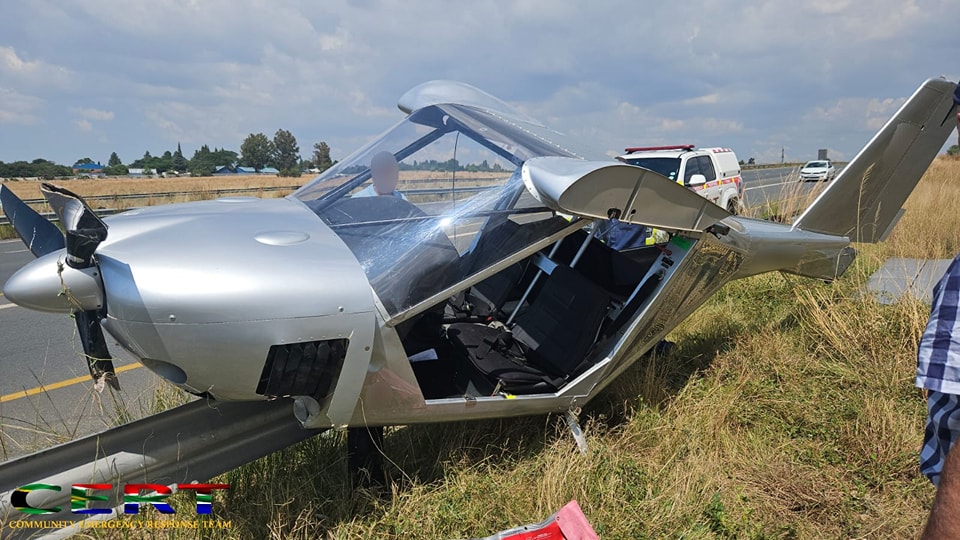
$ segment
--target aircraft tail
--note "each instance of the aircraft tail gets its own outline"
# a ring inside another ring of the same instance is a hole
[[[807,231],[848,237],[851,241],[873,243],[883,241],[892,230],[902,213],[902,206],[956,125],[955,115],[960,92],[960,86],[944,79],[930,79],[925,82],[842,171],[833,182],[795,222],[793,228]]]

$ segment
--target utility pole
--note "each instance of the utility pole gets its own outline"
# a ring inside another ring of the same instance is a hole
[[[785,158],[784,147],[782,147],[781,150],[781,164],[784,164],[785,162]]]

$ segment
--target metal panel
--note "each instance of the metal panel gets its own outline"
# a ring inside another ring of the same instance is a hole
[[[890,258],[870,277],[866,285],[867,291],[873,294],[881,304],[893,304],[906,294],[928,303],[932,301],[932,292],[934,287],[944,275],[952,261],[948,259],[940,260],[929,260],[902,258]]]

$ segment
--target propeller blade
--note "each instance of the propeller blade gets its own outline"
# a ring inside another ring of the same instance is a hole
[[[95,264],[94,254],[98,246],[107,236],[107,226],[94,212],[80,196],[66,189],[46,183],[42,183],[40,189],[48,203],[58,217],[65,231],[66,262],[70,267],[79,269],[88,268]],[[78,311],[74,313],[77,328],[90,373],[95,382],[95,388],[101,392],[106,384],[119,391],[120,387],[100,322],[99,311]]]
[[[74,314],[78,332],[91,375],[95,382],[95,387],[98,391],[102,391],[105,382],[119,392],[120,386],[99,320],[99,316],[96,311],[79,311]]]
[[[66,189],[49,184],[43,182],[40,189],[48,203],[60,219],[65,231],[67,254],[66,260],[67,264],[74,268],[88,268],[94,264],[93,257],[95,250],[107,236],[107,226],[94,212],[81,197]]]
[[[0,205],[20,238],[35,257],[39,257],[65,247],[64,235],[59,228],[27,205],[10,190],[4,186],[0,186]]]

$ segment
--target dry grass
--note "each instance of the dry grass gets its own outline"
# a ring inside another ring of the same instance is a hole
[[[226,175],[222,176],[170,178],[133,178],[125,177],[111,178],[54,180],[50,182],[86,197],[91,196],[166,193],[171,192],[184,193],[191,192],[200,193],[221,190],[242,189],[254,191],[266,187],[282,187],[297,186],[312,180],[313,176],[308,175],[298,178],[281,177],[265,175]],[[438,171],[401,171],[399,188],[449,187],[452,176],[450,172]],[[39,189],[41,182],[32,180],[0,181],[21,199],[38,199],[42,197]],[[510,173],[474,172],[457,171],[456,180],[458,186],[484,185],[492,178],[502,179]],[[343,179],[334,179],[332,184],[340,183]],[[437,180],[436,184],[429,183],[428,180]]]
[[[87,201],[95,209],[125,210],[138,207],[189,202],[217,198],[226,194],[274,198],[285,196],[292,192],[294,187],[310,181],[314,177],[290,178],[255,175],[227,175],[196,178],[113,178],[58,180],[52,182],[85,197],[99,197]],[[402,171],[397,189],[407,192],[420,189],[448,189],[455,185],[460,188],[489,185],[491,181],[502,182],[510,173],[474,172],[459,171],[455,173],[440,171]],[[28,180],[4,181],[5,186],[22,199],[42,200],[40,189],[41,181]],[[414,201],[420,203],[446,199],[448,195],[416,195]],[[0,239],[15,238],[15,233],[10,226],[0,224]],[[39,212],[50,212],[49,208],[43,201],[32,205]],[[333,178],[327,183],[330,188],[342,182],[343,178]],[[130,195],[143,195],[131,199]],[[233,190],[244,190],[240,194]]]
[[[163,193],[168,192],[202,192],[226,189],[247,189],[254,190],[264,187],[295,186],[307,181],[308,177],[294,178],[261,175],[227,175],[223,176],[170,178],[130,178],[126,177],[112,178],[57,180],[50,182],[84,196]],[[2,184],[22,199],[35,199],[42,198],[39,188],[41,181],[7,181]]]
[[[794,169],[789,174],[782,176],[780,180],[784,183],[779,192],[771,196],[767,190],[763,190],[761,196],[748,196],[749,206],[743,210],[744,214],[750,217],[762,219],[768,219],[781,222],[789,222],[796,217],[813,202],[820,193],[826,188],[828,184],[819,182],[813,183],[799,181],[799,169]]]
[[[273,198],[286,196],[306,178],[284,178],[273,176],[249,175],[231,175],[193,178],[112,178],[56,180],[52,183],[70,190],[84,197],[104,197],[119,196],[115,198],[88,199],[88,203],[96,210],[108,209],[117,211],[140,207],[214,199],[225,195],[222,191],[227,190],[230,195],[237,195]],[[3,181],[4,185],[22,199],[42,200],[40,189],[41,180]],[[9,225],[0,225],[0,239],[15,238],[16,234]],[[44,201],[30,205],[36,210],[45,213],[51,211]],[[143,195],[134,198],[120,196]],[[232,190],[244,190],[239,193]],[[269,188],[286,188],[277,190]]]
[[[938,160],[908,203],[908,212],[890,243],[868,247],[843,279],[832,285],[780,274],[768,274],[729,284],[670,336],[678,345],[668,356],[642,359],[581,413],[591,451],[582,457],[558,416],[397,428],[388,432],[385,451],[396,464],[389,498],[349,490],[345,473],[344,442],[338,433],[317,437],[221,477],[233,487],[215,502],[216,518],[232,520],[233,530],[204,532],[215,538],[457,538],[483,536],[508,527],[540,520],[574,497],[603,538],[916,538],[934,491],[916,468],[925,405],[912,383],[916,342],[926,320],[926,307],[913,300],[882,306],[859,292],[881,259],[892,256],[952,256],[959,238],[960,162]],[[158,538],[198,537],[195,531],[155,532]]]
[[[890,256],[901,256],[925,258],[953,258],[960,250],[960,158],[941,157],[935,160],[927,172],[922,184],[912,195],[905,206],[907,211],[884,247],[884,253]]]

